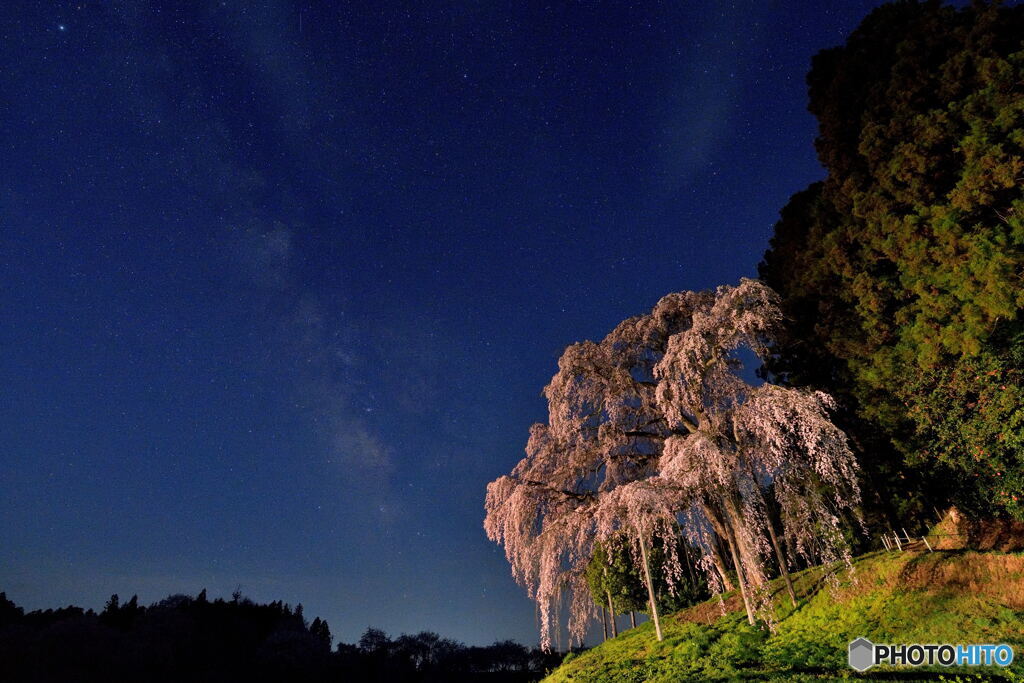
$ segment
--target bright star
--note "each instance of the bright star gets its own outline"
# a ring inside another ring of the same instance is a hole
[[[66,25],[62,24],[59,24],[58,27],[59,30],[63,32],[64,31],[66,30]]]

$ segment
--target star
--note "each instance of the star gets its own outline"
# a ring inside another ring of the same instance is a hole
[[[66,27],[67,28],[65,24],[58,24],[58,30],[62,32],[66,31]]]

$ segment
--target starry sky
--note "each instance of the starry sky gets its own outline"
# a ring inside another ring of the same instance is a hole
[[[99,609],[111,592],[151,602],[176,592],[227,596],[237,588],[259,602],[281,599],[327,619],[336,637],[351,642],[370,624],[395,634],[429,629],[474,645],[509,638],[536,644],[535,610],[482,530],[484,486],[519,461],[530,424],[546,417],[540,393],[568,342],[600,338],[624,317],[644,312],[668,291],[706,288],[752,276],[786,198],[824,174],[815,158],[804,81],[813,53],[842,41],[875,2],[516,2],[346,3],[281,0],[10,2],[0,5],[0,590],[28,609],[71,603]]]

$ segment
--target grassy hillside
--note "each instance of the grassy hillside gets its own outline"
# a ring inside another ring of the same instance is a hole
[[[809,569],[794,576],[800,601],[795,609],[775,584],[776,623],[774,632],[749,626],[737,595],[726,595],[726,616],[716,598],[663,619],[664,641],[656,642],[652,625],[648,622],[580,655],[571,656],[545,680],[550,682],[581,681],[633,682],[695,680],[817,681],[842,679],[915,680],[979,680],[1024,680],[1024,553],[957,551],[887,553],[883,551],[858,557],[852,581],[843,571],[838,588],[829,587],[820,568]],[[860,635],[878,643],[1008,643],[1014,646],[1015,660],[1009,669],[968,667],[874,668],[861,675],[847,667],[847,643]]]

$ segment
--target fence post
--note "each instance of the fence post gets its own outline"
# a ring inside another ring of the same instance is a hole
[[[893,531],[894,537],[894,539],[899,550],[900,551],[902,551],[902,546],[899,539],[898,534],[894,533]]]
[[[934,552],[931,547],[926,537],[922,536],[922,539],[924,542],[929,551],[930,552]]]
[[[884,549],[887,551],[885,552],[890,552],[891,548],[888,542],[887,538],[885,534],[884,533],[881,537]]]

